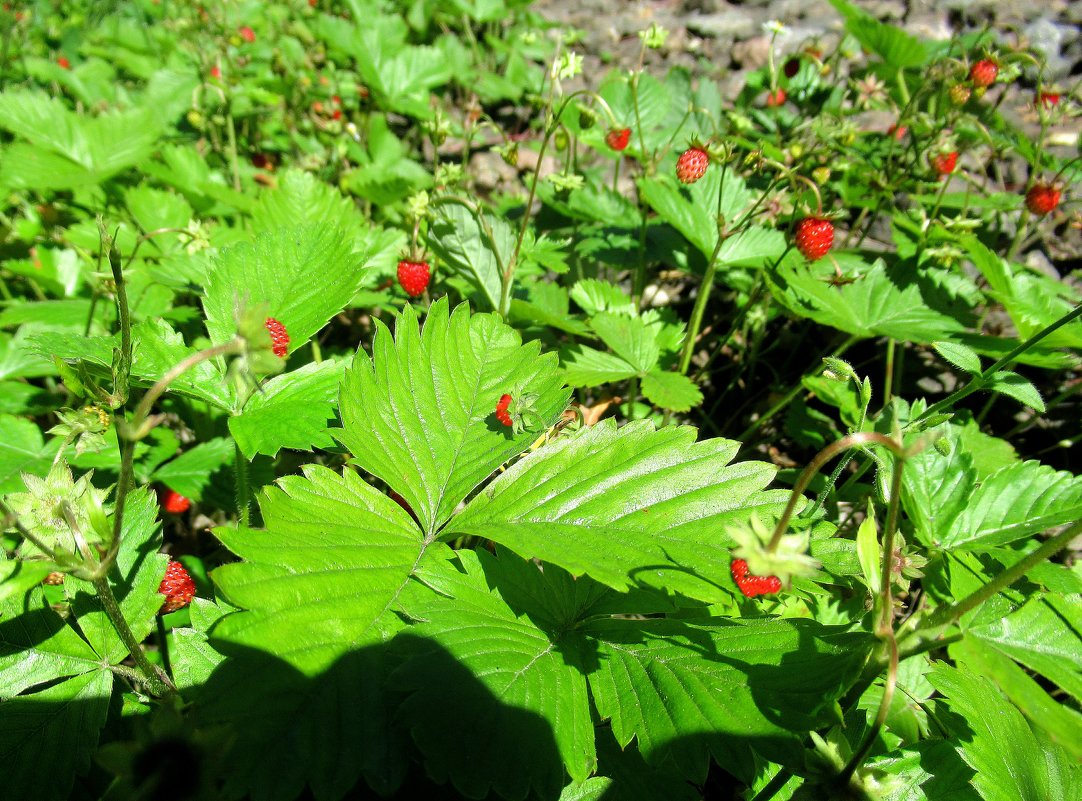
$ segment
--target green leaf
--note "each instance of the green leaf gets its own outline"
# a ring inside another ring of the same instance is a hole
[[[703,395],[693,380],[683,374],[661,370],[653,370],[643,377],[641,386],[644,396],[657,407],[677,412],[686,412],[703,401]]]
[[[211,625],[222,617],[226,611],[207,599],[194,598],[189,608],[193,628],[181,628],[172,630],[171,651],[172,676],[179,690],[202,687],[225,657],[211,646],[208,640],[207,631]]]
[[[231,464],[234,456],[234,445],[227,437],[218,437],[199,444],[155,470],[152,479],[195,501],[203,500],[203,491],[210,483],[214,475],[225,466]]]
[[[199,695],[198,712],[202,720],[242,726],[253,734],[237,741],[227,756],[231,767],[226,789],[237,795],[250,791],[256,798],[294,799],[308,781],[317,797],[341,797],[363,771],[372,785],[394,790],[396,771],[402,770],[388,734],[389,724],[380,688],[385,667],[382,647],[403,625],[397,614],[399,596],[424,560],[449,558],[449,549],[426,540],[409,514],[350,470],[341,475],[322,467],[307,465],[302,476],[286,476],[259,498],[265,531],[218,528],[214,534],[242,560],[219,567],[211,574],[222,596],[243,610],[223,617],[214,627],[209,641],[215,650],[229,657],[216,669]]]
[[[881,22],[864,10],[859,8],[846,0],[829,0],[831,4],[846,20],[846,30],[851,34],[867,49],[877,54],[890,66],[896,69],[915,68],[924,66],[930,57],[926,45],[915,37],[896,26]]]
[[[836,287],[805,267],[781,266],[772,277],[773,290],[776,298],[794,313],[861,338],[883,336],[916,342],[930,342],[944,339],[952,333],[962,330],[962,325],[952,317],[938,311],[923,296],[917,284],[911,283],[904,287],[896,284],[888,274],[882,260],[878,260],[866,273],[853,282]]]
[[[210,276],[204,301],[209,336],[213,343],[225,343],[236,333],[236,310],[238,305],[265,304],[268,315],[282,322],[290,336],[290,351],[296,350],[348,304],[362,283],[365,273],[349,241],[340,230],[324,225],[285,229],[259,234],[253,244],[242,244],[225,250]]]
[[[155,619],[164,598],[158,592],[169,558],[158,552],[162,539],[157,520],[158,507],[154,498],[146,488],[138,488],[127,495],[121,532],[121,545],[115,564],[108,577],[123,615],[137,641],[143,641],[155,629]],[[69,576],[65,581],[65,592],[70,600],[73,613],[77,615],[80,629],[100,657],[116,665],[129,655],[129,650],[120,638],[90,583]]]
[[[57,446],[53,444],[46,445],[42,437],[41,428],[32,421],[3,413],[0,417],[0,495],[12,492],[20,492],[25,488],[21,476],[24,472],[39,476],[43,476],[48,473]]]
[[[27,595],[12,595],[0,602],[0,699],[11,699],[29,688],[54,681],[58,678],[91,672],[101,668],[101,660],[94,651],[65,621],[48,603],[38,585]]]
[[[979,551],[1006,544],[1052,527],[1082,519],[1082,479],[1034,461],[1027,461],[1003,468],[981,483],[969,497],[964,508],[947,530],[940,530],[934,544],[942,548]]]
[[[873,509],[869,507],[869,512],[858,528],[856,541],[858,557],[863,575],[871,592],[875,594],[879,592],[881,583],[881,550],[879,544],[877,527]]]
[[[47,562],[26,560],[22,559],[8,559],[4,553],[0,551],[0,621],[5,617],[4,604],[13,598],[20,599],[24,598],[28,592],[41,583],[53,569],[52,563]]]
[[[1082,761],[1082,738],[1078,737],[1082,729],[1082,713],[1066,705],[1057,703],[1028,673],[999,651],[975,638],[970,637],[951,646],[951,655],[972,668],[974,672],[992,679],[1002,692],[1016,705],[1029,721],[1030,725],[1044,730],[1050,739],[1071,754],[1076,761]]]
[[[504,220],[485,214],[484,219],[492,234],[490,239],[475,216],[465,207],[457,203],[446,203],[439,206],[431,225],[429,243],[433,250],[447,266],[464,276],[476,287],[493,310],[499,309],[502,281],[502,270],[513,253],[515,238],[513,230]]]
[[[1046,412],[1046,407],[1037,388],[1029,381],[1014,372],[1004,370],[998,372],[993,376],[989,387],[992,391],[1006,395],[1041,413]]]
[[[327,448],[334,446],[328,424],[335,419],[335,402],[348,360],[328,360],[321,362],[312,362],[299,369],[274,377],[261,386],[261,390],[252,397],[239,415],[229,417],[229,429],[244,455],[251,460],[257,453],[275,457],[281,448],[309,451],[316,447]]]
[[[4,765],[4,793],[15,798],[32,798],[44,801],[62,801],[69,798],[75,775],[89,769],[92,755],[97,747],[100,732],[106,721],[112,687],[112,675],[98,665],[99,669],[60,682],[32,695],[15,698],[2,703],[3,723],[0,727],[0,760]]]
[[[951,364],[965,371],[975,375],[981,373],[981,364],[979,356],[972,348],[956,342],[939,341],[931,343],[939,355]]]
[[[518,334],[494,315],[471,315],[465,303],[450,312],[445,298],[431,307],[422,332],[418,328],[415,312],[408,306],[396,323],[395,337],[378,321],[370,359],[359,352],[342,385],[340,408],[344,430],[335,436],[351,451],[357,464],[399,492],[416,513],[425,531],[431,535],[452,515],[457,505],[499,466],[528,447],[539,434],[553,424],[565,408],[569,393],[557,376],[555,354],[541,355],[537,341],[523,345]],[[503,393],[520,392],[538,395],[534,406],[542,424],[514,435],[494,420],[495,404]]]
[[[523,563],[537,575],[537,568],[506,552],[498,561],[485,552],[459,551],[464,573],[445,569],[421,573],[419,578],[435,590],[405,604],[411,616],[423,622],[410,628],[408,639],[425,638],[408,646],[415,653],[395,675],[395,684],[412,693],[399,710],[426,759],[426,771],[439,780],[448,776],[466,797],[481,798],[492,790],[504,798],[524,798],[531,788],[541,797],[554,797],[563,785],[565,768],[574,780],[585,780],[595,768],[594,733],[583,661],[588,651],[580,635],[531,618],[536,602],[529,609],[513,608],[485,583],[498,588],[521,573]],[[566,580],[557,583],[533,581],[535,591],[572,593],[574,582]]]
[[[1058,747],[1039,741],[1016,708],[1000,696],[988,679],[949,667],[942,663],[928,675],[932,683],[947,698],[951,711],[961,718],[954,733],[960,742],[962,757],[977,772],[970,781],[986,801],[1045,801],[1052,798],[1076,798],[1082,795],[1082,770]]]
[[[522,459],[497,478],[448,524],[445,534],[469,534],[493,540],[526,558],[537,558],[558,565],[577,576],[585,574],[619,591],[641,584],[707,601],[730,601],[729,590],[716,583],[727,575],[729,539],[725,527],[747,522],[753,513],[765,518],[779,513],[788,493],[780,491],[762,492],[775,473],[769,464],[754,462],[730,464],[739,446],[735,442],[717,439],[695,442],[695,429],[686,426],[655,429],[652,423],[639,420],[619,430],[608,420],[556,441]]]
[[[655,334],[640,318],[609,312],[600,312],[591,318],[590,325],[606,345],[619,357],[635,368],[636,372],[643,373],[652,370],[657,363],[660,353]]]
[[[903,472],[903,488],[902,501],[907,515],[914,524],[918,538],[926,545],[934,544],[947,532],[954,529],[954,521],[964,510],[977,485],[978,477],[973,465],[973,458],[967,448],[963,447],[952,427],[944,426],[935,427],[927,436],[936,437],[945,436],[951,445],[950,451],[945,455],[933,447],[927,447],[907,460]]]
[[[638,374],[636,368],[618,356],[583,345],[574,345],[560,353],[563,366],[563,380],[572,387],[593,387],[628,379]]]
[[[755,771],[750,745],[770,753],[798,743],[801,733],[837,719],[836,703],[862,668],[874,642],[867,635],[847,633],[809,621],[785,620],[732,621],[713,619],[689,620],[608,620],[591,623],[584,632],[600,640],[598,657],[601,668],[590,675],[590,687],[601,718],[610,720],[619,745],[626,747],[633,737],[648,763],[674,760],[683,775],[700,782],[705,778],[710,755],[748,779]]]
[[[1032,599],[1008,615],[1002,615],[991,621],[968,629],[966,633],[1048,678],[1053,684],[1082,702],[1082,651],[1079,632],[1082,628],[1082,616],[1079,612],[1078,595],[1060,599],[1050,596]]]

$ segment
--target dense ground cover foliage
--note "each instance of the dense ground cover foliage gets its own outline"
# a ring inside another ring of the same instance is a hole
[[[377,0],[192,3],[40,0],[3,5],[0,21],[0,759],[11,798],[356,798],[404,795],[521,799],[1061,799],[1082,797],[1082,573],[1074,559],[1082,518],[1078,456],[1082,339],[1078,259],[1078,87],[1049,83],[1041,55],[985,31],[928,43],[838,0],[838,35],[771,52],[734,98],[705,76],[644,68],[667,31],[643,29],[638,68],[584,75],[574,32],[554,29],[521,0]]]

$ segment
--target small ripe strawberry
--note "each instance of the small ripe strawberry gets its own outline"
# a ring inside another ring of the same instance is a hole
[[[166,597],[158,614],[167,614],[178,610],[188,605],[194,597],[196,590],[195,585],[189,573],[180,562],[171,559],[167,566],[164,577],[157,591]]]
[[[66,70],[70,69],[70,62],[67,58],[63,56],[59,56],[57,59],[57,65]]]
[[[221,79],[222,75],[221,70],[219,66],[215,65],[210,70],[210,76],[215,79]]]
[[[779,107],[785,103],[787,96],[786,91],[782,88],[778,88],[777,90],[769,93],[766,98],[766,107]]]
[[[933,166],[940,176],[944,176],[953,172],[956,166],[958,154],[955,150],[948,152],[942,152],[934,155],[931,160]]]
[[[989,87],[994,83],[998,74],[999,68],[997,63],[989,59],[981,59],[972,65],[969,72],[969,77],[973,84],[978,87]]]
[[[782,589],[781,581],[775,576],[760,576],[750,575],[748,566],[746,561],[742,559],[734,559],[731,564],[731,575],[744,597],[752,598],[766,594],[773,594],[778,592]]]
[[[1048,109],[1055,107],[1059,102],[1061,97],[1060,93],[1055,92],[1041,91],[1038,97],[1038,103]]]
[[[273,354],[281,358],[285,358],[288,354],[290,339],[287,331],[284,325],[279,321],[272,317],[268,317],[265,321],[265,326],[271,337]]]
[[[676,176],[681,183],[692,184],[702,178],[709,165],[709,156],[704,150],[698,147],[690,147],[679,157],[676,167]]]
[[[964,83],[957,83],[950,87],[948,91],[949,98],[953,105],[960,107],[965,105],[970,99],[972,92],[971,87]]]
[[[607,145],[613,150],[618,151],[622,151],[626,149],[630,141],[631,131],[630,127],[629,128],[613,129],[606,134],[605,140]]]
[[[1040,216],[1046,215],[1053,211],[1059,204],[1061,193],[1055,186],[1047,183],[1036,183],[1028,190],[1025,197],[1025,204],[1031,213]]]
[[[398,281],[403,290],[411,297],[417,297],[423,294],[428,286],[430,278],[430,267],[426,261],[419,261],[401,260],[397,266],[397,275]]]
[[[189,499],[169,488],[165,488],[160,493],[159,501],[162,509],[167,513],[176,514],[182,514],[190,508],[191,503]]]
[[[512,396],[506,393],[501,396],[496,405],[495,415],[497,420],[506,427],[513,427],[513,420],[507,410],[512,400]]]
[[[331,115],[333,120],[340,120],[342,117],[342,110],[335,108]]]
[[[238,29],[238,33],[247,43],[252,43],[256,40],[256,35],[252,28],[248,26],[243,26]]]
[[[794,238],[797,249],[810,261],[814,261],[824,256],[830,249],[833,243],[834,231],[833,223],[828,219],[817,217],[809,217],[801,220],[796,225]]]

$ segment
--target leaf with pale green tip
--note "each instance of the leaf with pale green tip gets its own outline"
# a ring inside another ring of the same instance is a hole
[[[951,523],[949,529],[940,531],[935,539],[938,547],[978,551],[1009,543],[1049,528],[1082,519],[1082,479],[1064,471],[1059,471],[1031,460],[1002,468],[983,481],[969,497],[960,513]]]
[[[826,725],[838,718],[836,703],[862,668],[875,642],[870,636],[802,620],[600,620],[579,629],[598,642],[599,669],[590,675],[590,688],[601,718],[610,720],[617,741],[624,747],[634,738],[648,763],[674,761],[682,774],[700,782],[705,778],[710,756],[748,782],[756,773],[751,747],[777,758],[792,749],[796,754],[802,732]]]
[[[1029,381],[1016,373],[1007,370],[997,372],[992,378],[989,387],[992,391],[1006,395],[1041,413],[1046,412],[1046,407],[1038,389]]]
[[[686,412],[703,401],[703,394],[692,379],[680,373],[656,369],[643,376],[641,387],[644,396],[654,405],[660,408],[678,412]]]
[[[914,524],[919,540],[928,546],[936,542],[953,528],[954,522],[963,511],[977,484],[977,475],[973,465],[973,457],[961,442],[954,427],[940,426],[933,430],[932,437],[944,436],[951,445],[949,453],[945,454],[933,447],[927,447],[907,460],[902,478],[903,484],[902,503],[907,515]]]
[[[122,525],[120,550],[108,578],[125,619],[137,641],[145,639],[155,629],[155,618],[164,600],[158,589],[164,576],[168,557],[158,552],[162,539],[157,520],[158,505],[147,488],[138,488],[127,495]],[[98,597],[92,584],[69,576],[65,581],[65,592],[71,601],[72,612],[78,616],[80,630],[101,657],[115,664],[127,657],[130,651],[121,639]]]
[[[335,420],[335,402],[348,361],[330,359],[322,362],[312,362],[296,370],[270,378],[247,403],[241,413],[230,417],[229,428],[237,444],[249,460],[259,453],[274,457],[283,448],[306,451],[334,446],[334,442],[329,433],[329,423]]]
[[[411,656],[393,678],[394,685],[411,693],[399,712],[426,758],[426,772],[440,779],[448,777],[469,798],[482,798],[491,790],[506,798],[524,798],[531,787],[542,797],[555,797],[564,782],[564,770],[575,780],[585,780],[597,765],[584,662],[590,652],[582,636],[568,630],[575,622],[574,583],[563,573],[551,581],[533,581],[533,590],[566,602],[564,614],[537,614],[538,598],[532,594],[523,599],[530,605],[513,609],[499,594],[500,588],[522,577],[524,567],[540,575],[536,567],[507,552],[497,560],[486,552],[459,551],[463,572],[441,567],[432,571],[419,570],[419,579],[437,592],[416,593],[404,603],[409,614],[420,622],[409,629],[407,649]]]
[[[1019,709],[1034,726],[1043,730],[1053,742],[1067,750],[1075,760],[1082,762],[1082,714],[1068,705],[1057,703],[1039,683],[1013,661],[995,648],[974,637],[968,637],[950,647],[951,656],[969,666],[976,672],[991,679],[999,688]]]
[[[910,749],[895,751],[866,763],[868,768],[884,777],[880,783],[884,788],[880,801],[980,801],[980,796],[969,782],[974,772],[963,760],[951,742],[943,740],[928,740],[916,744]]]
[[[409,306],[398,319],[394,336],[378,321],[371,358],[359,352],[343,383],[339,405],[344,428],[334,435],[353,453],[355,462],[400,493],[418,517],[426,533],[433,533],[451,516],[458,504],[499,466],[522,451],[561,416],[570,394],[557,375],[555,354],[541,354],[537,341],[522,344],[519,334],[494,315],[472,314],[464,303],[450,313],[446,299],[432,305],[422,331],[418,328],[416,313]],[[541,425],[516,435],[494,420],[495,406],[502,394],[517,392],[539,396],[533,403]]]
[[[69,799],[75,775],[85,772],[90,766],[92,755],[97,747],[100,731],[106,720],[112,687],[112,675],[99,664],[98,669],[65,680],[31,695],[14,698],[3,703],[0,730],[0,761],[4,766],[4,797],[49,801]]]
[[[648,421],[636,421],[620,429],[608,420],[556,441],[522,459],[497,478],[449,523],[443,535],[470,534],[492,540],[527,558],[537,558],[558,565],[575,575],[585,574],[619,591],[642,585],[710,602],[731,600],[730,591],[717,584],[727,576],[731,540],[725,531],[730,525],[746,523],[754,513],[763,518],[778,516],[789,493],[763,490],[774,476],[774,467],[761,462],[730,463],[739,448],[737,442],[715,439],[696,442],[696,430],[687,426],[657,429]]]
[[[971,374],[979,374],[981,370],[981,363],[979,355],[972,348],[956,342],[944,341],[931,343],[937,353],[951,364]]]
[[[30,687],[54,681],[58,678],[85,673],[101,668],[101,659],[94,651],[64,620],[47,602],[40,587],[36,587],[26,595],[9,597],[0,603],[0,699],[12,698]]]
[[[929,680],[946,698],[951,711],[960,719],[952,726],[963,758],[976,772],[970,781],[985,801],[1042,801],[1082,797],[1082,769],[1059,747],[1038,738],[1017,709],[1002,697],[987,678],[941,664],[929,674]]]
[[[281,322],[289,333],[291,351],[296,350],[348,304],[363,282],[366,273],[360,256],[354,253],[352,240],[339,229],[321,223],[260,233],[251,244],[244,243],[223,251],[209,277],[203,302],[210,339],[215,344],[227,342],[235,335],[237,304],[246,306],[263,305],[267,315]]]

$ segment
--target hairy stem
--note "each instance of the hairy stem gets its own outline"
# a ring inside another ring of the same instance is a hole
[[[115,629],[142,673],[146,678],[148,687],[153,694],[159,696],[175,693],[176,689],[169,677],[149,661],[140,644],[136,639],[125,619],[110,585],[105,576],[93,579],[93,585],[101,602]]]

